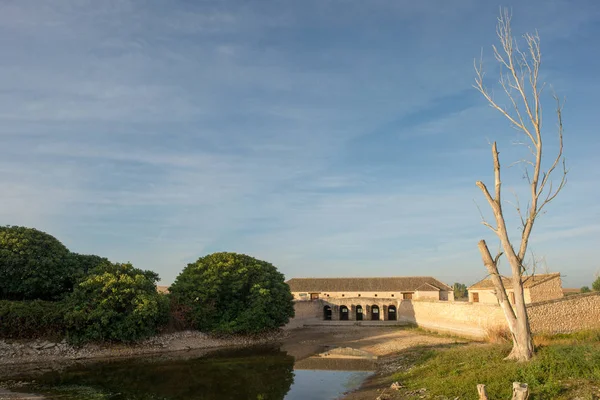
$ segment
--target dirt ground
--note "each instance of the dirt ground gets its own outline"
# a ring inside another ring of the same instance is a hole
[[[349,326],[333,327],[313,327],[296,329],[289,332],[283,343],[282,349],[299,360],[320,352],[329,347],[351,347],[355,349],[366,351],[378,357],[385,357],[411,347],[455,343],[458,339],[436,335],[429,334],[413,329],[394,327],[369,327]]]

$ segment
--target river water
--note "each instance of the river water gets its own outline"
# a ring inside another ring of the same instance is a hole
[[[356,389],[372,372],[374,365],[372,360],[312,357],[295,363],[294,357],[279,349],[262,347],[239,350],[215,351],[198,357],[185,358],[161,357],[114,361],[70,366],[59,371],[54,370],[32,377],[22,376],[17,379],[32,383],[19,389],[44,394],[50,399],[54,398],[64,400],[79,399],[150,400],[164,399],[175,400],[204,399],[301,400],[338,399],[343,393]]]

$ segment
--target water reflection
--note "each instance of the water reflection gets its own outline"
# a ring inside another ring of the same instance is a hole
[[[364,380],[373,373],[366,371],[347,371],[325,370],[294,370],[294,384],[284,400],[328,399],[337,399],[344,393],[351,391],[359,387]]]
[[[336,399],[343,393],[357,388],[374,368],[373,359],[341,359],[318,356],[310,357],[294,364],[294,357],[283,351],[273,348],[251,348],[242,350],[213,352],[201,357],[190,355],[188,359],[155,357],[148,359],[124,360],[71,366],[61,371],[48,372],[32,377],[21,376],[17,379],[31,381],[35,379],[35,387],[37,391],[61,400],[77,399],[149,400],[154,399],[185,400],[192,399],[220,400],[227,399],[279,400]]]
[[[105,393],[105,398],[119,400],[169,399],[176,400],[201,399],[213,400],[232,399],[283,399],[288,392],[294,380],[293,370],[294,358],[281,351],[272,349],[249,349],[244,351],[211,353],[209,357],[185,360],[153,361],[135,361],[107,362],[83,366],[73,366],[61,372],[51,372],[35,378],[38,385],[42,385],[54,391],[57,398],[62,388],[76,386],[92,388]],[[72,398],[89,398],[80,394]]]

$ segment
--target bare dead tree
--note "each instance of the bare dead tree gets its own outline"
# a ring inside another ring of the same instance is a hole
[[[525,138],[523,143],[529,150],[529,157],[520,161],[524,164],[526,178],[530,191],[527,207],[523,210],[517,198],[515,208],[521,220],[522,233],[518,247],[514,247],[510,240],[504,214],[501,192],[502,186],[500,161],[496,141],[491,145],[494,173],[494,194],[492,195],[484,183],[480,181],[476,182],[493,212],[495,224],[489,223],[483,220],[483,224],[493,231],[499,239],[502,250],[493,258],[485,241],[481,240],[478,245],[485,266],[495,287],[496,296],[503,311],[513,338],[513,349],[507,358],[522,361],[529,360],[533,355],[532,337],[524,297],[522,277],[525,272],[525,258],[531,233],[536,220],[546,205],[554,199],[566,184],[567,171],[563,154],[563,144],[562,103],[555,94],[558,135],[558,150],[550,160],[549,166],[545,170],[542,162],[547,160],[543,155],[542,112],[541,97],[545,84],[539,82],[539,71],[541,63],[540,38],[537,33],[523,35],[527,50],[520,50],[511,30],[511,15],[507,9],[502,9],[498,18],[497,33],[500,43],[500,48],[493,46],[494,55],[501,67],[499,82],[509,101],[510,106],[501,106],[484,85],[484,74],[481,61],[475,64],[476,77],[474,87],[481,93],[491,106],[502,114],[514,128],[523,133]],[[498,261],[503,254],[507,258],[512,273],[511,282],[514,298],[514,307],[508,300],[505,284],[498,271]],[[554,185],[551,179],[555,171],[561,171],[562,175],[558,184]]]

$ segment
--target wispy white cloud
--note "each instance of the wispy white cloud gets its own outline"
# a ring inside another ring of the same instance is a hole
[[[0,222],[36,226],[56,234],[77,251],[101,253],[118,260],[128,260],[156,270],[170,282],[185,262],[212,250],[244,251],[274,261],[288,276],[352,274],[390,274],[432,273],[448,280],[470,278],[480,270],[475,241],[490,234],[481,225],[473,199],[481,199],[473,180],[490,178],[487,139],[501,138],[505,163],[516,156],[503,121],[470,93],[473,56],[493,42],[496,8],[473,0],[453,2],[329,2],[249,4],[232,2],[140,6],[137,1],[67,2],[56,4],[22,1],[0,3],[0,48],[7,56],[0,63]],[[590,219],[599,213],[593,202],[599,177],[586,171],[596,166],[584,148],[574,150],[588,166],[574,170],[572,184],[541,224],[533,244],[550,258],[557,257],[560,241],[599,235]],[[516,30],[539,26],[551,58],[568,56],[552,47],[552,43],[583,33],[575,24],[597,20],[596,8],[574,9],[565,1],[554,0],[543,7],[515,6]],[[552,75],[587,97],[594,82],[582,85],[570,71],[553,71]],[[594,119],[576,109],[570,129],[585,137]],[[507,186],[523,191],[517,171],[506,173]]]

